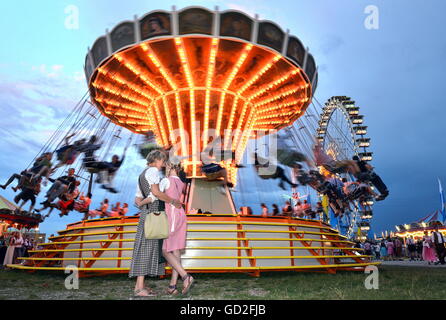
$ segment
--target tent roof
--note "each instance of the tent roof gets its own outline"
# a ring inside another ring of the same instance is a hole
[[[2,196],[0,194],[0,210],[3,209],[14,211],[16,209],[18,209],[18,206],[17,206],[13,203],[8,200]]]

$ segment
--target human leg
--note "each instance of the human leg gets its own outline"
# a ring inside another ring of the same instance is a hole
[[[173,252],[168,252],[165,250],[163,250],[163,255],[174,270],[182,277],[184,277],[187,273],[182,266],[180,262],[174,254]]]
[[[116,172],[111,172],[107,170],[108,171],[103,171],[105,172],[104,183],[103,181],[104,187],[104,188],[108,189],[110,192],[114,193],[118,193],[118,191],[114,188],[113,183]]]
[[[33,212],[36,202],[36,198],[35,196],[30,199],[31,205],[30,203],[29,211],[27,212],[31,213]]]
[[[114,189],[114,179],[116,175],[116,172],[109,172],[108,177],[108,182],[109,188]]]
[[[168,252],[165,250],[163,250],[163,254],[166,259],[171,266],[171,267],[177,271],[178,275],[180,275],[183,281],[183,288],[182,293],[185,294],[187,293],[194,281],[194,278],[191,276],[186,272],[181,264],[181,260],[179,258],[179,251],[176,256],[173,252]]]
[[[136,278],[136,282],[134,292],[135,296],[153,296],[154,294],[152,290],[145,287],[144,282],[145,277],[143,276],[137,276]]]
[[[19,197],[15,197],[15,201],[18,205],[18,207],[14,210],[14,214],[19,215],[17,214],[21,214],[23,206],[24,206],[27,201],[27,200],[23,198],[18,196]],[[20,199],[21,201],[19,204]]]
[[[48,218],[51,214],[52,212],[55,207],[53,206],[51,206],[47,214],[43,216],[43,220],[44,219]],[[40,212],[40,210],[35,210],[38,212]]]
[[[179,275],[177,271],[175,269],[172,273],[172,276],[170,284],[172,285],[176,285],[177,283],[178,277]],[[181,255],[179,250],[175,250],[172,252],[174,256],[180,265],[181,265]]]
[[[22,199],[21,195],[23,194],[21,193],[18,194],[18,195],[13,198],[15,199],[13,199],[16,204],[18,204],[21,199]]]
[[[22,189],[25,185],[28,180],[28,183],[30,178],[31,180],[31,174],[27,173],[23,173],[25,174],[21,174],[20,179],[18,181],[18,185],[17,183],[16,187],[12,187],[12,189],[16,192],[18,189]]]
[[[223,168],[222,170],[221,168],[221,170],[217,172],[217,177],[219,177],[223,178],[224,184],[225,185],[226,185],[231,188],[233,187],[233,185],[232,183],[228,181],[227,170]]]
[[[51,186],[47,192],[45,196],[48,198],[50,195],[54,193],[57,188],[57,186],[60,182],[59,181],[55,181]]]
[[[20,179],[22,176],[18,174],[14,173],[7,181],[4,185],[0,185],[0,188],[5,189],[16,179],[20,182]]]
[[[228,180],[227,173],[226,169],[223,169],[219,171],[218,175],[223,178],[224,184],[226,185],[228,184]]]
[[[108,172],[105,170],[103,170],[99,172],[97,176],[98,176],[96,182],[101,184],[106,185],[108,182]]]
[[[286,175],[283,168],[282,168],[278,166],[276,170],[277,170],[276,178],[277,177],[281,179],[281,181],[279,184],[279,186],[283,189],[284,189],[283,182],[287,182],[290,186],[294,188],[298,186],[297,185],[290,181],[288,177]]]
[[[52,186],[48,192],[47,195],[47,202],[50,203],[52,202],[59,196],[67,190],[67,186],[60,181],[56,181]]]
[[[177,286],[178,278],[179,274],[178,273],[174,268],[172,271],[172,275],[171,279],[167,292],[172,295],[178,294]],[[173,250],[172,253],[180,265],[181,265],[181,255],[180,250]]]
[[[50,168],[46,166],[43,166],[38,172],[38,173],[33,176],[32,180],[35,181],[40,177],[44,176],[48,177],[49,176]]]
[[[388,191],[387,187],[379,176],[375,173],[373,173],[372,176],[371,182],[378,190],[383,196],[387,196],[389,192]]]
[[[21,211],[23,207],[27,201],[28,200],[22,199],[22,201],[19,205],[18,207],[19,211]]]

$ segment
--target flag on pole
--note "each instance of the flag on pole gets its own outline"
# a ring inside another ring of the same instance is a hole
[[[438,177],[439,187],[440,196],[441,204],[441,212],[442,220],[443,224],[444,224],[446,220],[445,211],[445,205],[444,194],[441,183],[440,179]]]

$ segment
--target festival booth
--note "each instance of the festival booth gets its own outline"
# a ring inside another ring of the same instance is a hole
[[[31,230],[37,231],[41,220],[39,215],[30,214],[27,212],[20,210],[16,205],[0,195],[0,236],[8,233],[8,229],[14,228],[23,233],[28,232],[32,234]]]
[[[404,239],[405,242],[408,237],[412,237],[416,240],[423,239],[425,231],[427,231],[429,236],[438,226],[439,233],[440,231],[446,238],[446,227],[441,221],[440,212],[441,211],[437,210],[432,213],[422,218],[415,222],[408,224],[396,225],[396,232],[393,233],[394,236],[400,237]]]

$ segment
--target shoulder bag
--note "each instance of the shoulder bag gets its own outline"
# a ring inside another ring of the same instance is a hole
[[[153,212],[147,213],[144,226],[144,233],[146,239],[167,239],[169,234],[168,229],[168,219],[165,211],[160,211],[158,212]],[[143,187],[142,189],[141,179],[146,178],[142,174],[139,179],[139,188],[145,200],[146,196]]]

